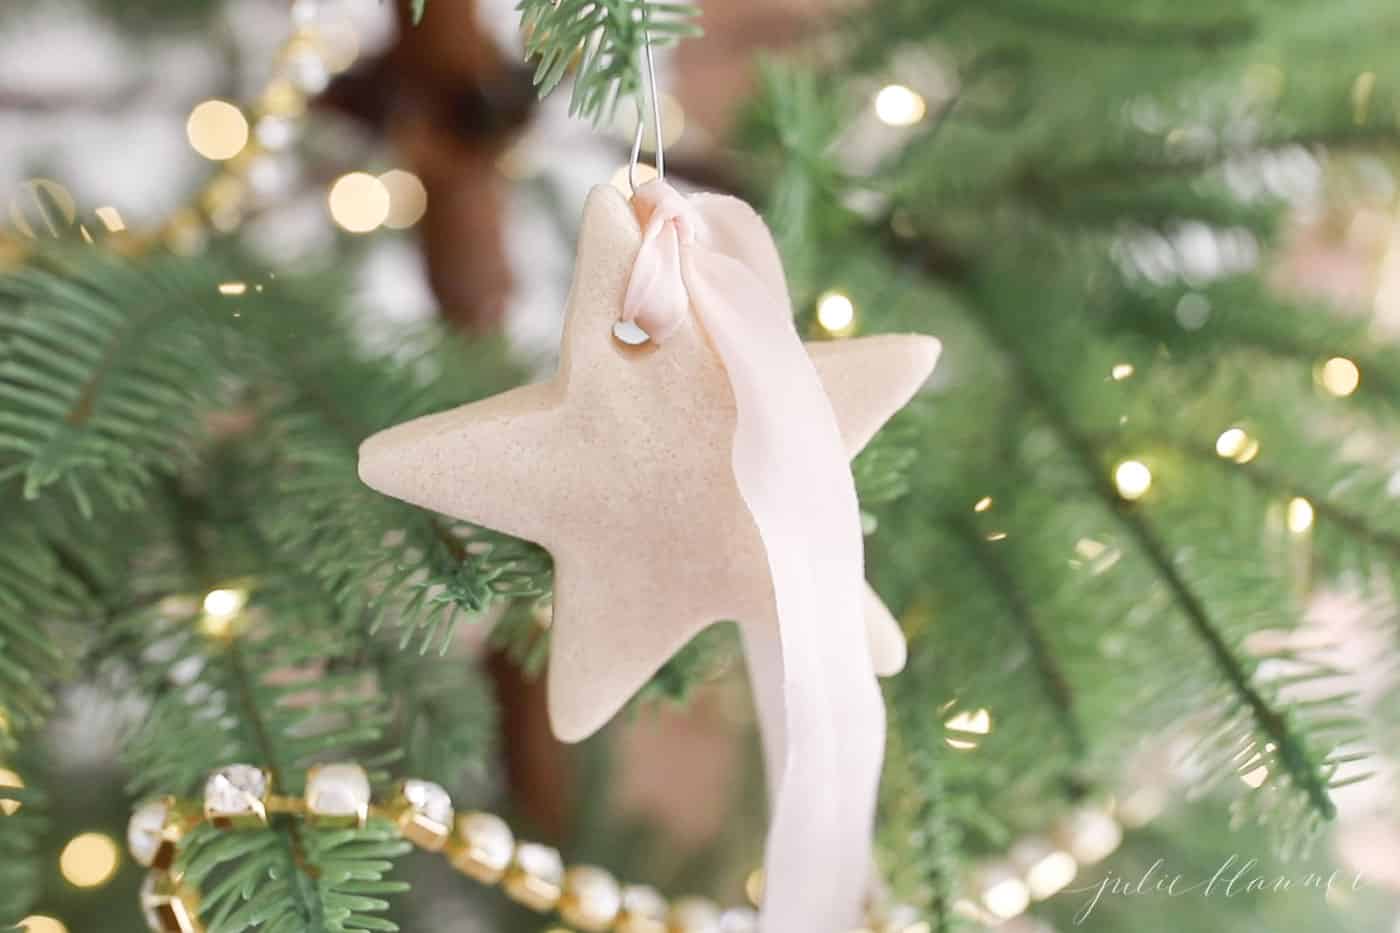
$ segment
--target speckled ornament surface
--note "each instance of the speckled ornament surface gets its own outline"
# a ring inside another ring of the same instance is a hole
[[[389,429],[366,440],[360,450],[360,476],[368,485],[397,499],[539,543],[554,557],[556,581],[548,688],[551,722],[561,740],[580,741],[606,723],[667,659],[705,627],[728,619],[749,626],[776,625],[769,568],[757,531],[737,487],[730,457],[736,417],[734,395],[720,360],[693,319],[661,345],[627,346],[612,336],[641,239],[638,221],[621,193],[600,185],[586,203],[558,370],[552,379]],[[909,400],[933,368],[941,345],[929,336],[891,335],[807,344],[851,455],[859,451],[886,420]],[[904,643],[897,625],[872,591],[868,593],[866,613],[876,671],[888,675],[903,666]]]

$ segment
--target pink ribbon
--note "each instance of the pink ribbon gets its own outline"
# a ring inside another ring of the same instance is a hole
[[[763,933],[841,933],[859,927],[872,875],[871,837],[885,738],[884,706],[874,672],[864,620],[863,540],[853,480],[834,412],[793,323],[782,266],[768,230],[750,207],[737,199],[708,195],[685,198],[661,180],[640,187],[631,202],[644,230],[622,311],[660,345],[691,319],[691,311],[719,355],[730,380],[738,412],[731,460],[739,489],[760,534],[771,572],[777,620],[740,620],[764,741],[772,811],[765,861],[765,888],[760,914]]]

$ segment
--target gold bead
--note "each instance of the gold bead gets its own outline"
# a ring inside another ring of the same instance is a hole
[[[445,789],[433,782],[409,778],[400,784],[397,799],[389,806],[389,812],[405,838],[425,851],[438,852],[445,847],[452,834],[454,813],[451,800]]]
[[[538,843],[522,842],[516,848],[515,853],[504,879],[503,889],[508,896],[520,903],[537,911],[552,910],[559,902],[562,892],[564,870],[561,856],[556,849]]]
[[[622,891],[622,907],[615,929],[617,933],[667,933],[667,902],[654,888],[640,885],[627,885]]]
[[[204,928],[198,919],[199,905],[198,893],[192,888],[176,881],[167,873],[162,871],[152,871],[141,886],[140,897],[141,908],[149,929],[158,933],[202,933]]]
[[[600,933],[610,928],[621,910],[622,898],[620,886],[611,874],[602,869],[591,866],[575,866],[566,872],[564,878],[564,892],[559,904],[559,913],[564,921],[589,933]]]
[[[717,905],[708,899],[697,897],[686,897],[677,900],[671,908],[669,933],[721,933],[720,922],[721,912]]]
[[[449,860],[457,870],[484,884],[492,885],[500,882],[511,862],[515,847],[514,835],[502,818],[485,812],[473,811],[457,817],[454,837],[448,842],[446,849]]]

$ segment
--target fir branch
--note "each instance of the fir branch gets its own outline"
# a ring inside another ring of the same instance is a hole
[[[0,481],[22,477],[24,498],[33,499],[58,482],[86,515],[92,515],[95,495],[127,508],[138,503],[156,473],[170,473],[187,460],[188,446],[201,429],[200,415],[220,400],[223,340],[218,339],[211,306],[217,295],[210,268],[155,263],[146,271],[91,251],[78,259],[61,253],[0,280],[0,401]]]
[[[409,890],[409,884],[384,880],[396,860],[412,848],[387,821],[373,820],[362,829],[306,829],[304,864],[284,846],[284,832],[277,828],[227,833],[203,826],[184,844],[178,860],[186,882],[201,890],[201,913],[209,933],[236,933],[252,929],[273,933],[304,933],[309,930],[342,933],[364,930],[393,931],[399,927],[380,915],[390,907],[384,896]],[[307,874],[307,865],[315,867],[315,876]]]
[[[1165,545],[1141,510],[1122,500],[1108,477],[1102,457],[1060,404],[1053,388],[1041,379],[1018,340],[1007,334],[976,296],[967,295],[969,312],[1010,362],[1027,400],[1042,413],[1063,447],[1076,462],[1094,496],[1126,532],[1168,590],[1179,611],[1228,685],[1234,702],[1240,705],[1273,747],[1291,782],[1304,794],[1312,810],[1325,819],[1334,818],[1336,810],[1328,790],[1325,764],[1316,760],[1286,713],[1276,708],[1253,681],[1251,668],[1238,658],[1205,603],[1174,563]]]
[[[537,60],[534,80],[542,96],[551,92],[573,68],[574,83],[569,112],[597,122],[611,116],[620,98],[638,93],[641,86],[642,55],[648,36],[656,48],[699,34],[697,6],[683,0],[521,0],[517,8],[521,12],[527,57]]]
[[[1215,16],[1196,22],[1158,18],[1136,18],[1104,15],[1100,12],[1082,13],[1050,0],[995,0],[978,6],[980,12],[1026,27],[1034,33],[1058,34],[1075,40],[1113,43],[1160,48],[1186,44],[1210,47],[1244,43],[1256,34],[1254,20],[1243,16]]]
[[[0,538],[0,710],[7,724],[0,731],[0,751],[4,750],[11,736],[35,731],[52,709],[50,685],[72,670],[72,659],[50,632],[56,620],[75,620],[91,607],[90,596],[81,583],[65,566],[38,521],[21,508],[7,515]]]
[[[1004,563],[996,548],[986,541],[963,515],[946,515],[942,522],[949,527],[966,552],[970,564],[987,579],[990,590],[996,593],[1005,606],[1007,616],[1015,625],[1029,651],[1041,691],[1054,711],[1056,721],[1063,732],[1070,753],[1079,759],[1086,753],[1087,743],[1075,706],[1074,694],[1068,678],[1058,662],[1026,595],[1009,567]]]
[[[896,889],[906,893],[918,892],[931,933],[956,933],[967,926],[955,911],[962,840],[956,821],[950,816],[953,807],[945,782],[946,755],[941,738],[931,734],[940,726],[918,713],[919,703],[896,703],[892,711],[882,792],[883,822],[908,828],[885,841],[883,848],[890,856],[887,874]]]

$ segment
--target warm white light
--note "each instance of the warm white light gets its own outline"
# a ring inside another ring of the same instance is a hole
[[[68,933],[68,928],[59,920],[50,916],[42,915],[31,915],[19,921],[19,928],[29,933]]]
[[[994,542],[1003,540],[1007,538],[1007,532],[1003,531],[992,531],[985,536],[988,541]]]
[[[986,708],[960,712],[945,722],[946,728],[954,732],[977,735],[985,735],[990,733],[992,726],[991,716]],[[977,741],[961,736],[946,736],[945,741],[949,747],[960,750],[970,750],[977,746]]]
[[[1241,780],[1248,786],[1253,789],[1257,789],[1263,786],[1269,776],[1269,769],[1262,765],[1241,776]]]
[[[246,603],[247,595],[244,591],[232,589],[216,589],[209,592],[205,597],[202,604],[205,613],[211,616],[228,617],[238,613]]]
[[[428,197],[426,189],[419,177],[408,171],[395,169],[380,175],[379,180],[388,192],[390,201],[390,210],[383,224],[390,229],[399,230],[410,228],[421,220],[426,211]]]
[[[1169,801],[1169,796],[1165,790],[1156,786],[1145,786],[1132,792],[1118,805],[1117,814],[1123,825],[1129,828],[1135,828],[1143,826],[1155,819],[1164,811]]]
[[[1026,885],[1019,878],[1009,877],[993,883],[983,892],[982,899],[984,905],[996,917],[1006,920],[1016,917],[1026,910],[1030,902],[1030,893]]]
[[[1135,367],[1130,363],[1120,363],[1113,366],[1111,370],[1111,376],[1116,381],[1122,381],[1132,376],[1135,371]]]
[[[218,284],[218,290],[221,295],[230,296],[240,296],[246,294],[247,290],[247,283],[239,281],[231,281]]]
[[[918,123],[926,115],[926,105],[923,97],[909,87],[898,84],[884,86],[877,94],[874,103],[876,114],[880,121],[890,126],[903,127]]]
[[[1043,900],[1057,893],[1074,880],[1078,871],[1077,862],[1071,854],[1064,851],[1056,850],[1047,854],[1030,867],[1027,873],[1027,884],[1032,897],[1037,900]]]
[[[101,886],[111,879],[116,872],[120,859],[120,850],[112,838],[102,833],[90,832],[77,836],[66,845],[60,856],[60,869],[63,876],[68,882],[78,887],[89,888]]]
[[[984,512],[991,508],[993,504],[993,499],[989,495],[980,499],[975,503],[973,508],[975,512]]]
[[[817,319],[822,328],[831,334],[840,334],[848,332],[853,325],[855,316],[854,304],[847,295],[836,291],[825,292],[817,301]]]
[[[197,105],[190,114],[187,123],[187,137],[192,147],[202,156],[210,160],[225,161],[238,155],[246,146],[249,136],[249,124],[239,108],[223,100],[208,100]]]
[[[1345,397],[1351,395],[1357,389],[1360,379],[1359,369],[1355,363],[1345,357],[1334,357],[1325,362],[1319,372],[1319,380],[1326,391],[1336,397]]]
[[[373,231],[388,219],[391,207],[390,192],[379,178],[364,172],[354,172],[343,176],[336,181],[329,192],[328,203],[332,217],[337,224],[349,232],[361,234]]]
[[[1227,459],[1235,459],[1245,450],[1249,442],[1249,437],[1243,429],[1237,427],[1233,427],[1223,432],[1217,439],[1215,447],[1217,454],[1221,457]]]
[[[1314,520],[1314,510],[1310,502],[1306,498],[1296,497],[1288,502],[1287,515],[1287,526],[1292,533],[1300,535],[1305,533],[1312,527]]]
[[[1258,455],[1260,448],[1258,440],[1251,437],[1243,450],[1238,453],[1234,458],[1237,463],[1244,464],[1251,462]]]
[[[1141,498],[1150,489],[1152,482],[1152,476],[1148,466],[1136,460],[1128,460],[1119,464],[1115,470],[1114,477],[1116,486],[1119,493],[1124,499],[1131,501]]]
[[[23,781],[17,773],[5,768],[0,768],[0,788],[23,789],[25,785]],[[7,816],[12,815],[22,808],[21,801],[10,799],[0,799],[0,814]]]
[[[1092,865],[1101,861],[1117,850],[1123,839],[1122,827],[1112,816],[1098,808],[1086,807],[1075,811],[1062,826],[1057,835],[1060,844],[1069,851],[1080,865]]]

